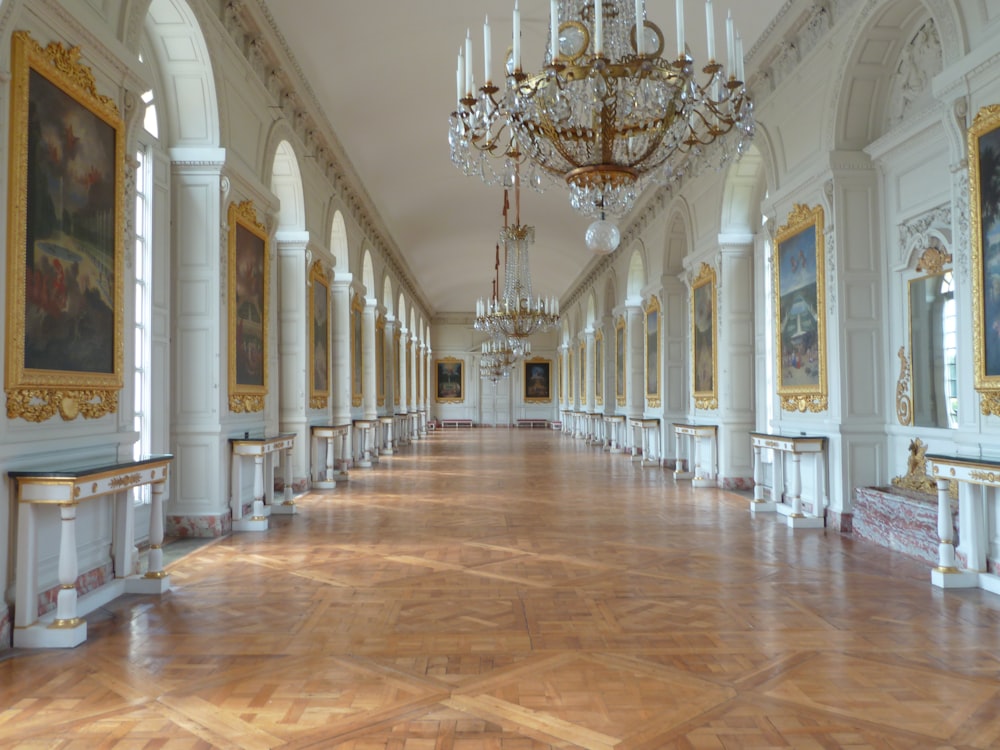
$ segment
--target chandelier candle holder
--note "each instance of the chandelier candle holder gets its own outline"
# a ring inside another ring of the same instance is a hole
[[[481,348],[480,371],[482,377],[494,381],[507,377],[521,358],[530,355],[531,350],[530,341],[521,342],[521,351],[517,351],[510,341],[499,339],[494,339],[482,343]]]
[[[720,168],[744,152],[754,135],[753,105],[744,81],[742,41],[729,14],[726,20],[726,65],[716,59],[713,0],[706,0],[707,62],[697,67],[685,43],[684,0],[676,0],[676,56],[665,57],[666,40],[660,28],[646,18],[645,0],[550,0],[550,30],[544,63],[538,73],[524,73],[521,63],[520,12],[515,0],[512,50],[505,64],[504,88],[493,85],[489,22],[484,25],[485,82],[477,89],[474,84],[471,34],[459,51],[456,81],[458,104],[450,119],[449,138],[452,161],[467,174],[479,176],[489,184],[511,185],[517,169],[532,188],[542,189],[546,179],[568,187],[572,206],[579,212],[597,218],[626,216],[643,190],[651,184],[669,184],[706,166]],[[601,239],[611,233],[606,227],[596,233]]]

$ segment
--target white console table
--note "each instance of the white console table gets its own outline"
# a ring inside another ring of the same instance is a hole
[[[354,419],[353,424],[355,465],[361,468],[371,468],[373,464],[373,453],[375,445],[378,421],[374,419]]]
[[[319,489],[332,489],[336,487],[336,479],[347,479],[348,449],[351,424],[340,425],[315,425],[311,427],[312,456],[314,469],[313,486]]]
[[[274,504],[274,456],[280,453],[286,474],[290,475],[290,452],[294,445],[295,433],[283,433],[274,436],[234,438],[230,440],[232,451],[231,488],[231,508],[234,531],[263,531],[268,529],[268,516],[272,514],[296,514],[296,508],[292,495],[290,476],[286,477],[283,502]],[[250,517],[244,517],[241,493],[244,463],[248,460],[253,460],[253,498],[252,513]]]
[[[621,453],[626,442],[624,433],[625,431],[626,417],[623,415],[604,415],[603,420],[605,424],[604,436],[605,440],[604,450],[614,453]]]
[[[996,549],[997,539],[996,521],[991,525],[990,518],[996,518],[1000,485],[1000,462],[954,456],[926,455],[926,472],[936,480],[938,495],[939,564],[932,572],[932,584],[944,588],[981,588],[1000,595],[1000,576],[988,570],[988,562],[992,560],[995,571],[1000,551]],[[958,516],[960,549],[965,558],[966,569],[959,568],[954,544],[950,500],[950,485],[953,480],[959,482],[959,512]],[[993,511],[987,506],[993,502]]]
[[[751,512],[776,511],[786,517],[788,526],[792,528],[823,528],[825,524],[826,490],[826,438],[815,436],[787,436],[764,433],[750,432],[754,455],[754,494],[751,504]],[[812,492],[814,514],[804,513],[802,501],[802,480],[801,459],[803,455],[813,455]],[[775,450],[775,462],[771,502],[764,500],[763,464],[762,458],[763,449]],[[784,463],[786,454],[790,459],[791,463],[788,487],[785,486],[785,468]]]
[[[692,487],[717,487],[716,475],[717,429],[716,425],[700,425],[675,423],[672,425],[675,435],[677,463],[674,473],[675,479],[692,479]]]
[[[87,640],[87,623],[81,616],[125,593],[161,594],[170,589],[169,578],[162,566],[163,518],[163,498],[172,455],[158,455],[137,460],[76,470],[36,471],[12,471],[7,473],[15,482],[19,515],[17,536],[16,595],[13,642],[14,647],[73,647]],[[75,524],[78,504],[109,495],[114,495],[114,526],[112,533],[113,580],[97,589],[78,598],[75,582],[79,574]],[[61,519],[58,564],[59,589],[56,610],[38,617],[38,515],[57,511]],[[148,571],[142,575],[135,574],[134,505],[130,488],[151,484],[151,493]]]
[[[631,452],[631,461],[640,460],[643,466],[646,462],[659,463],[660,433],[660,420],[656,418],[631,418],[629,424],[633,430],[633,438]],[[641,448],[641,456],[637,454]],[[652,448],[655,443],[656,449]]]

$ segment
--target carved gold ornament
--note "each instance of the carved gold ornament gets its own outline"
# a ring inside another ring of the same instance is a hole
[[[900,360],[900,374],[897,381],[896,394],[896,412],[899,423],[903,425],[913,425],[912,399],[909,394],[910,376],[910,366],[908,358],[905,352],[905,347],[901,346],[898,352],[898,356]]]

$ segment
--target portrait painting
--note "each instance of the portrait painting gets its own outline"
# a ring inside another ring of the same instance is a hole
[[[718,397],[716,385],[717,379],[717,356],[715,348],[716,316],[716,271],[708,265],[703,263],[698,275],[692,283],[691,302],[691,332],[693,393],[696,409],[717,409]]]
[[[543,359],[536,358],[524,361],[524,402],[529,403],[546,403],[551,401],[550,384],[550,361]]]
[[[659,374],[660,370],[659,355],[660,317],[660,303],[656,297],[652,297],[645,309],[645,338],[644,353],[646,398],[648,406],[653,408],[660,407],[660,393]]]
[[[464,361],[458,358],[446,357],[435,361],[435,400],[439,403],[460,403],[464,401]]]
[[[620,317],[616,323],[615,332],[615,374],[616,402],[618,406],[625,406],[626,399],[625,366],[625,345],[626,341],[624,317]]]
[[[385,331],[386,321],[384,315],[380,315],[376,321],[375,332],[376,386],[377,394],[377,406],[384,406],[386,398],[386,371],[385,366],[386,362],[385,353]]]
[[[267,389],[268,313],[268,246],[266,229],[257,219],[257,213],[252,201],[230,204],[228,215],[229,221],[229,293],[228,297],[230,329],[230,410],[237,412],[253,412],[262,410]]]
[[[820,411],[827,408],[823,252],[823,209],[819,206],[811,209],[803,205],[795,205],[787,224],[778,230],[774,252],[774,286],[778,389],[783,409],[791,411]]]
[[[595,335],[595,368],[594,372],[595,394],[595,404],[599,406],[603,405],[604,401],[604,341],[603,332],[598,330]]]
[[[362,406],[363,399],[363,301],[360,295],[355,295],[352,301],[351,308],[350,344],[351,348],[351,378],[352,406]]]
[[[310,333],[309,338],[311,345],[309,354],[310,390],[310,407],[316,409],[326,408],[328,402],[330,386],[329,372],[330,366],[330,327],[329,280],[321,265],[316,261],[310,271],[309,285]]]
[[[974,385],[980,396],[980,406],[983,414],[1000,415],[1000,105],[991,105],[981,109],[977,114],[968,135],[968,154],[970,177],[970,236],[972,247],[974,335],[973,347],[974,363]]]
[[[65,420],[100,417],[115,410],[123,380],[124,126],[113,101],[97,92],[92,72],[77,61],[81,51],[54,42],[44,49],[24,31],[12,35],[8,226],[6,389],[8,417],[41,422],[59,413]]]

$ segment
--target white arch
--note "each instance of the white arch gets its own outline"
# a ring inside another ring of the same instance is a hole
[[[626,288],[626,301],[630,303],[637,303],[641,301],[642,294],[642,290],[646,283],[646,276],[644,260],[638,247],[633,252],[630,258]]]
[[[370,298],[375,298],[376,294],[374,268],[370,251],[367,247],[363,252],[362,265],[362,282],[365,288],[366,295]]]
[[[596,319],[596,303],[594,290],[592,288],[587,295],[587,304],[585,322],[585,328],[591,328],[594,326]]]
[[[406,305],[405,298],[402,291],[398,295],[397,312],[397,316],[402,326],[406,326],[407,319],[406,316]]]
[[[385,275],[383,282],[382,304],[386,307],[386,315],[390,317],[394,316],[394,304],[392,290],[391,278],[387,275]]]
[[[271,190],[279,200],[278,230],[305,230],[305,216],[304,193],[298,162],[294,149],[286,140],[282,140],[276,147],[273,161],[271,181]]]
[[[145,28],[163,80],[161,90],[160,125],[166,125],[166,145],[170,147],[217,147],[220,143],[220,115],[212,62],[203,33],[195,15],[185,0],[151,0],[145,20]]]
[[[335,263],[335,268],[344,273],[349,273],[349,249],[345,222],[343,216],[338,209],[334,215],[331,226],[330,245],[330,249],[334,257]]]

